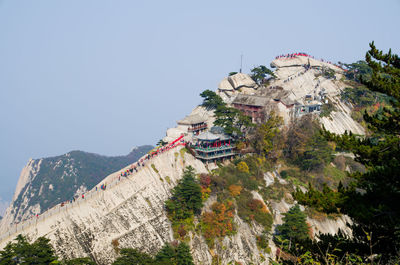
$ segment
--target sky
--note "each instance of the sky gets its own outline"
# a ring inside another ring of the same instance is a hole
[[[80,150],[106,155],[126,155],[135,146],[150,144],[154,145],[165,135],[166,129],[173,126],[201,102],[200,93],[206,89],[216,89],[220,81],[230,72],[240,70],[240,55],[243,54],[243,71],[248,73],[253,66],[268,65],[276,55],[301,51],[326,60],[350,63],[364,58],[369,42],[374,40],[377,47],[386,51],[390,48],[396,53],[400,53],[400,36],[398,28],[400,24],[400,0],[374,1],[314,1],[308,0],[250,1],[193,1],[71,0],[67,1],[41,0],[0,0],[0,199],[10,201],[21,171],[31,157],[35,159],[63,154],[72,150]]]

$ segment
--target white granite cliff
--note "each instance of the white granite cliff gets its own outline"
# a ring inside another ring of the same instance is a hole
[[[94,189],[88,193],[84,199],[78,199],[75,203],[66,205],[62,207],[58,206],[42,214],[38,220],[34,219],[17,227],[2,235],[0,243],[1,248],[19,233],[26,234],[32,241],[41,235],[50,239],[58,255],[64,258],[90,256],[99,264],[111,264],[117,255],[113,246],[113,241],[118,243],[119,247],[133,247],[149,253],[156,253],[164,243],[173,241],[172,229],[164,208],[164,202],[169,198],[171,190],[179,180],[185,167],[191,165],[199,174],[208,172],[204,164],[187,153],[180,151],[180,146],[151,159],[140,171],[118,181],[119,172],[110,175],[101,183],[107,183],[107,190]],[[256,223],[249,225],[235,215],[235,222],[237,226],[237,233],[231,237],[225,237],[221,241],[217,241],[214,249],[210,250],[201,234],[191,234],[190,247],[196,264],[211,264],[213,255],[217,255],[222,264],[229,264],[236,261],[246,264],[268,264],[268,259],[270,255],[258,249],[256,243],[256,237],[264,229]],[[308,219],[315,232],[319,231],[333,233],[340,228],[346,230],[345,219],[341,218],[337,220],[331,220],[324,222]],[[278,204],[268,204],[270,210],[274,215],[274,224],[279,224],[283,214],[292,206],[282,201]],[[216,199],[212,195],[206,203],[205,209]],[[272,173],[271,181],[277,181],[277,177]],[[275,246],[270,242],[273,258]],[[260,199],[259,195],[255,193],[254,196]]]
[[[70,204],[56,206],[30,221],[10,226],[12,220],[6,214],[0,234],[0,248],[2,248],[19,233],[26,234],[32,241],[41,236],[49,238],[58,255],[64,258],[90,256],[100,265],[110,264],[118,256],[114,248],[132,247],[154,255],[165,243],[174,241],[170,220],[168,220],[164,206],[165,201],[170,197],[172,188],[177,184],[186,166],[192,166],[199,173],[207,173],[209,169],[203,163],[184,151],[180,146],[149,160],[145,166],[128,177],[119,179],[119,175],[125,168],[110,175],[97,185],[107,184],[106,190],[94,189],[86,193],[85,198],[81,198]],[[310,61],[317,66],[331,67],[335,72],[338,80],[331,80],[319,75],[320,70],[312,68],[304,73],[304,64],[309,61],[296,60],[273,62],[277,68],[275,72],[278,77],[269,86],[280,87],[287,92],[288,100],[296,100],[303,101],[304,95],[313,94],[315,89],[323,87],[336,109],[327,117],[321,117],[320,121],[327,129],[337,133],[342,133],[347,129],[359,134],[364,134],[363,128],[350,117],[351,107],[340,101],[340,93],[345,86],[340,80],[341,70],[334,66],[326,66],[325,63]],[[270,239],[271,253],[266,253],[257,247],[256,238],[264,229],[256,223],[248,224],[235,215],[234,220],[238,229],[235,235],[217,240],[213,249],[209,249],[202,235],[198,232],[190,232],[190,245],[195,264],[212,264],[213,257],[217,257],[223,265],[239,262],[243,264],[269,264],[269,257],[273,258],[276,248]],[[224,87],[217,92],[230,104],[238,93],[249,94],[263,93],[261,88],[250,81],[247,75],[241,74],[237,76],[228,78],[219,84]],[[351,235],[350,229],[345,224],[350,221],[348,217],[343,216],[335,220],[315,220],[308,218],[307,222],[311,225],[313,233],[335,233],[340,229]],[[283,200],[279,202],[263,201],[273,215],[274,227],[282,223],[283,214],[294,204]],[[22,171],[14,197],[15,199],[40,167],[40,163],[29,163]],[[204,118],[209,127],[213,124],[213,113],[197,106],[190,115],[198,115]],[[185,126],[178,126],[168,130],[164,140],[170,141],[188,130]],[[285,185],[291,185],[283,180],[274,172],[268,172],[265,179],[267,186],[277,181]],[[282,103],[274,103],[286,120],[293,117]],[[217,198],[212,195],[205,204],[203,210],[207,210]],[[252,192],[255,198],[263,200],[258,193]],[[10,207],[8,215],[13,211]],[[195,217],[195,223],[199,221]]]

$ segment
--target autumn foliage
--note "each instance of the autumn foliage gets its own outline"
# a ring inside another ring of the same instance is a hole
[[[202,226],[203,234],[206,240],[209,245],[213,245],[214,239],[226,236],[231,235],[235,232],[235,228],[233,223],[234,211],[234,206],[232,201],[228,201],[224,203],[215,202],[212,206],[212,211],[203,213],[202,218]]]
[[[211,190],[210,185],[212,181],[210,175],[206,174],[201,174],[199,177],[200,181],[202,197],[203,202],[204,201],[207,199],[208,199],[209,195],[211,192]]]
[[[250,173],[249,172],[249,168],[247,164],[245,163],[247,162],[242,161],[238,163],[237,167],[240,172]]]
[[[238,194],[239,196],[242,189],[243,188],[239,185],[231,184],[233,185],[230,185],[228,189],[229,189],[230,194],[234,197],[238,196]]]

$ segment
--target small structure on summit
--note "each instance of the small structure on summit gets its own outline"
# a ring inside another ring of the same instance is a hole
[[[241,111],[246,115],[252,117],[252,122],[256,122],[263,119],[264,113],[264,107],[270,102],[270,98],[262,96],[238,94],[236,98],[233,100],[232,105],[237,109]]]
[[[300,104],[299,102],[296,102],[295,111],[295,116],[297,117],[302,115],[311,113],[316,112],[320,112],[321,110],[322,104],[318,102],[313,101],[308,103],[311,103],[307,105]]]
[[[187,132],[189,133],[193,133],[193,135],[198,135],[203,132],[206,131],[208,126],[207,127],[206,119],[197,114],[193,115],[191,115],[187,116],[183,119],[177,122],[178,124],[179,125],[187,127]]]
[[[236,154],[233,149],[234,149],[234,145],[231,138],[222,131],[224,130],[220,127],[212,127],[209,132],[205,132],[195,137],[195,143],[192,144],[192,148],[194,149],[196,154],[195,157],[205,162],[210,162],[223,161],[226,159],[233,158]]]

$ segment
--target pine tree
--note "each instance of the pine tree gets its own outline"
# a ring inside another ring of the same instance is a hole
[[[143,253],[135,249],[129,248],[124,248],[120,250],[120,254],[121,256],[116,259],[113,264],[114,265],[148,265],[155,264],[155,262],[153,258],[149,255],[145,253]]]
[[[13,249],[13,245],[12,243],[8,243],[4,248],[4,249],[0,251],[0,265],[12,265],[17,264],[16,261],[16,257],[15,253]]]
[[[380,255],[381,262],[386,263],[391,256],[399,256],[400,242],[400,189],[400,66],[399,55],[392,55],[391,51],[385,54],[376,48],[373,41],[366,55],[366,61],[372,69],[372,74],[369,80],[361,78],[361,82],[365,84],[369,89],[387,94],[395,99],[392,103],[393,109],[383,109],[383,114],[373,115],[364,114],[364,118],[368,122],[369,128],[372,132],[372,136],[361,139],[349,133],[341,136],[335,135],[325,131],[327,138],[336,141],[341,148],[352,151],[356,156],[356,160],[364,164],[368,170],[365,174],[357,173],[353,175],[355,182],[349,187],[341,191],[345,200],[343,204],[343,211],[349,215],[356,223],[353,233],[355,241],[363,243],[367,252],[363,255],[371,255],[369,246],[373,244],[373,252]]]
[[[252,75],[251,76],[254,81],[259,84],[262,83],[267,76],[276,77],[274,73],[264,65],[259,65],[261,66],[256,67],[251,70]]]
[[[179,245],[177,248],[177,265],[194,265],[192,256],[190,251],[190,247],[185,243],[183,242],[179,244]]]
[[[157,254],[155,258],[157,264],[161,265],[162,264],[176,264],[176,252],[174,248],[169,244],[167,244],[163,246],[163,247]]]
[[[305,170],[315,170],[322,169],[325,164],[331,162],[332,158],[332,148],[328,144],[325,138],[319,133],[314,135],[307,143],[306,149],[302,156],[299,159],[298,164]]]
[[[43,237],[39,237],[34,243],[30,244],[26,238],[26,237],[22,235],[18,235],[15,240],[17,242],[9,242],[6,246],[3,251],[0,251],[0,265],[11,264],[49,264],[58,260],[57,256],[55,256],[54,250],[50,244],[50,240]]]
[[[202,198],[201,189],[200,185],[195,178],[195,173],[193,167],[189,166],[184,171],[183,177],[175,188],[174,188],[172,197],[166,203],[166,207],[168,212],[172,215],[174,219],[185,219],[199,212],[202,207]]]
[[[203,101],[202,106],[206,108],[208,110],[213,110],[221,106],[225,106],[225,104],[220,96],[219,96],[214,92],[210,90],[204,90],[200,95],[202,98],[203,96]]]
[[[253,126],[252,121],[250,116],[247,116],[237,109],[223,105],[220,106],[215,109],[215,118],[214,125],[224,128],[224,132],[229,135],[239,138],[244,135],[244,130]]]
[[[280,233],[282,238],[288,240],[289,244],[288,248],[290,249],[295,243],[299,243],[308,239],[309,239],[308,228],[306,221],[306,216],[300,209],[299,205],[297,204],[291,208],[290,208],[288,212],[284,214],[283,224],[277,228]]]

